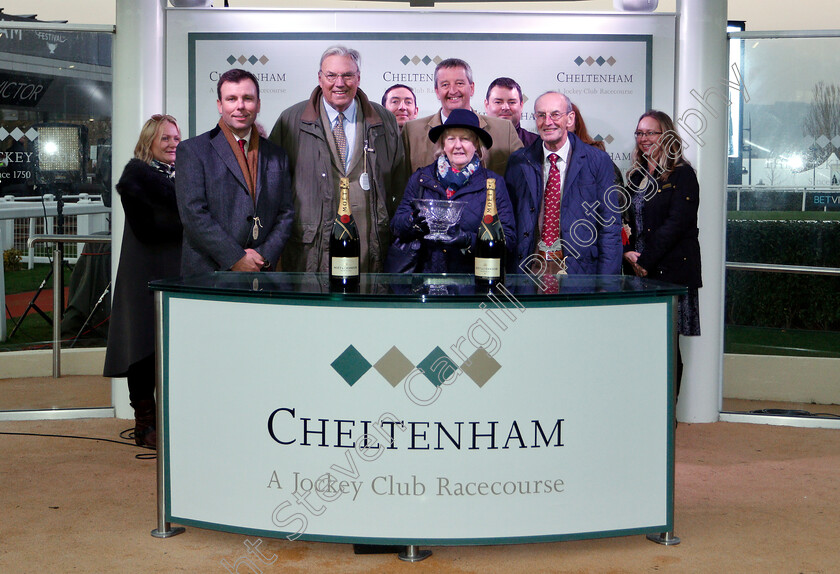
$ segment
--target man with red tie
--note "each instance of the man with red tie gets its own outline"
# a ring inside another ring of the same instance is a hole
[[[177,150],[176,177],[176,196],[184,233],[181,274],[186,275],[223,270],[250,272],[274,269],[291,231],[294,212],[291,189],[291,177],[286,154],[283,149],[260,136],[254,124],[260,109],[259,86],[254,74],[240,69],[232,69],[221,75],[217,85],[219,123],[210,131],[181,142]]]
[[[574,123],[574,112],[567,96],[557,92],[546,92],[535,101],[535,117],[540,138],[526,148],[518,150],[510,157],[505,177],[516,217],[517,253],[509,269],[513,272],[532,272],[536,266],[540,273],[596,274],[605,275],[620,273],[622,250],[620,235],[620,216],[613,208],[620,204],[619,189],[613,187],[615,176],[611,160],[605,152],[585,144],[568,131]]]

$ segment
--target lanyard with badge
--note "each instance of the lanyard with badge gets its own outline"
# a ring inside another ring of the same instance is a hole
[[[370,185],[370,180],[369,175],[367,169],[368,162],[367,153],[375,153],[375,150],[373,148],[369,148],[367,139],[365,139],[363,149],[363,171],[359,179],[359,183],[361,187],[364,191],[369,191],[371,186]]]
[[[255,188],[251,194],[250,183],[248,183],[248,187],[249,195],[251,196],[253,205],[253,220],[254,222],[252,230],[252,237],[255,242],[259,236],[259,229],[263,227],[257,213],[256,205],[257,201]],[[237,142],[245,158],[245,165],[248,166],[248,155],[246,151],[245,146],[250,144],[243,138],[237,138]],[[251,174],[249,172],[245,174],[250,180]]]

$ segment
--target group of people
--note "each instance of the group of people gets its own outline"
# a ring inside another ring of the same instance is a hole
[[[387,268],[389,251],[397,241],[423,244],[413,272],[471,272],[477,231],[484,206],[486,179],[495,178],[498,214],[505,233],[509,273],[535,265],[548,274],[618,274],[624,272],[686,285],[690,294],[680,300],[680,333],[699,334],[697,290],[700,285],[700,260],[697,225],[698,185],[694,170],[682,156],[682,143],[669,116],[651,110],[640,118],[627,183],[599,142],[591,140],[579,111],[564,93],[545,92],[534,101],[537,134],[520,127],[523,104],[522,88],[511,78],[498,78],[487,88],[484,115],[475,114],[470,104],[476,88],[469,63],[453,58],[440,61],[433,76],[440,109],[421,118],[412,88],[400,84],[390,87],[376,104],[360,88],[360,53],[340,45],[324,51],[311,97],[283,111],[266,138],[256,123],[260,107],[259,81],[249,72],[233,68],[220,76],[217,86],[218,124],[205,133],[181,142],[177,121],[169,115],[154,115],[143,127],[134,155],[117,184],[127,221],[116,282],[105,376],[126,376],[136,417],[135,440],[141,445],[155,447],[153,298],[146,283],[159,278],[226,270],[252,272],[269,270],[326,272],[329,264],[329,236],[336,211],[339,178],[350,178],[350,204],[361,239],[360,272],[380,272]],[[417,198],[462,200],[467,203],[461,220],[444,240],[426,240],[427,224],[412,202]]]

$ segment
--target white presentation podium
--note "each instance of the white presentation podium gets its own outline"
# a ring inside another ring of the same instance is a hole
[[[170,522],[250,535],[348,543],[410,545],[506,544],[645,534],[669,537],[673,529],[674,448],[675,302],[684,288],[635,277],[610,276],[564,277],[543,291],[530,276],[514,275],[492,293],[477,292],[469,275],[364,275],[356,293],[331,293],[326,275],[289,273],[238,274],[229,272],[155,282],[159,330],[159,536],[171,535]]]

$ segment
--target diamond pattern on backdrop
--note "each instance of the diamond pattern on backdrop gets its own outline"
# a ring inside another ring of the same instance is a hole
[[[483,348],[478,349],[460,366],[437,345],[420,363],[416,366],[433,385],[440,386],[459,369],[471,379],[477,386],[482,387],[501,369],[501,365]],[[392,346],[372,367],[393,387],[399,385],[416,367],[396,346]],[[372,366],[354,346],[350,344],[330,366],[352,387]]]

